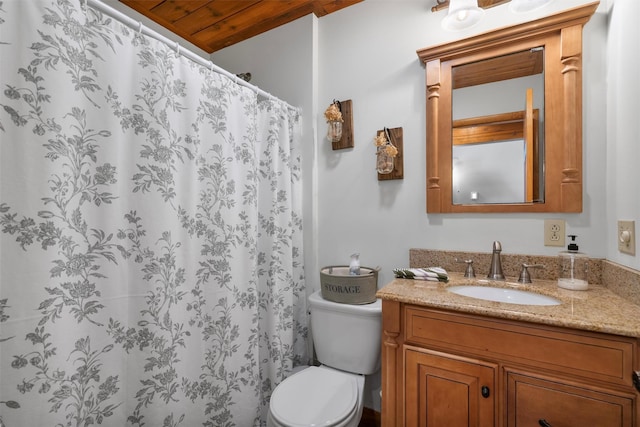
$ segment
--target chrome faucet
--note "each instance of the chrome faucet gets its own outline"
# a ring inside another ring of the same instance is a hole
[[[527,284],[532,283],[531,277],[529,272],[528,269],[531,268],[544,268],[544,266],[540,264],[532,264],[534,265],[523,263],[522,265],[522,269],[519,276],[518,280],[518,283]]]
[[[466,267],[464,275],[465,278],[475,278],[475,273],[473,265],[473,260],[470,259],[466,260],[460,260],[457,258],[455,258],[455,262],[460,263],[465,263]]]
[[[490,271],[487,277],[493,280],[506,280],[502,270],[500,254],[502,249],[500,241],[493,241],[493,251],[491,263]]]

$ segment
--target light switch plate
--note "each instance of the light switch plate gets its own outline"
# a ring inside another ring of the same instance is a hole
[[[617,233],[618,247],[619,251],[628,254],[635,256],[635,221],[618,221]]]

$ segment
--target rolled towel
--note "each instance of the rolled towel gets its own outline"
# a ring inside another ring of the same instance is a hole
[[[412,279],[419,280],[438,281],[447,283],[449,280],[447,272],[443,268],[439,267],[431,267],[429,268],[420,268],[398,269],[394,269],[394,274],[396,278]]]

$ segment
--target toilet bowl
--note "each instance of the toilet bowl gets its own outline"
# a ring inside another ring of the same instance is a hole
[[[320,366],[312,366],[294,373],[279,384],[274,390],[271,397],[267,422],[267,427],[358,427],[363,411],[363,395],[365,376],[378,372],[380,365],[381,326],[381,301],[362,305],[343,304],[324,300],[318,290],[309,297],[312,337]]]
[[[357,427],[362,416],[363,402],[364,376],[340,371],[324,366],[312,366],[301,371],[284,380],[274,391],[271,397],[270,408],[267,423],[267,427],[307,427],[312,426],[335,427]]]

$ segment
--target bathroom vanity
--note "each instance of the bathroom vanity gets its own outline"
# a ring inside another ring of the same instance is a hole
[[[640,308],[602,286],[593,285],[586,291],[570,291],[557,288],[555,281],[538,280],[529,285],[462,278],[462,274],[452,273],[449,283],[397,279],[378,291],[377,296],[383,300],[382,387],[382,423],[383,427],[398,426],[510,426],[564,426],[637,426],[639,417],[638,392],[634,385],[635,371],[639,370],[638,341],[640,334]],[[446,290],[452,286],[468,284],[521,289],[549,296],[561,301],[559,305],[539,306],[497,302],[458,295]]]

